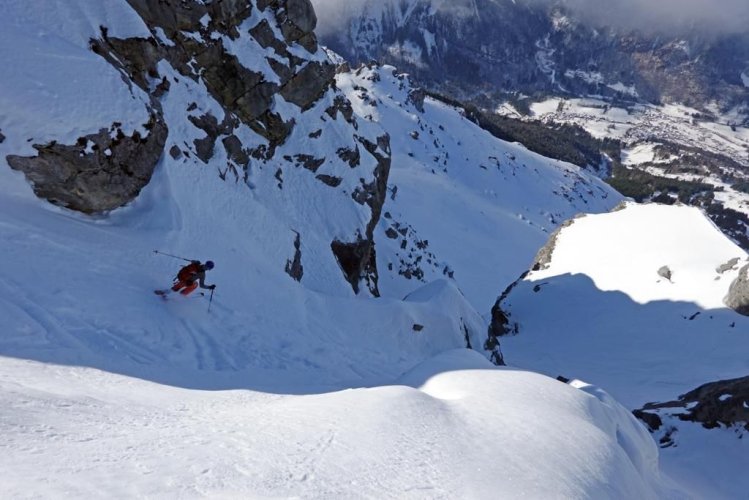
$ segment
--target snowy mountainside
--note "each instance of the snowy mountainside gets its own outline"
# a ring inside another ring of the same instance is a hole
[[[500,304],[509,321],[508,329],[518,333],[502,339],[505,351],[512,352],[513,362],[547,374],[581,378],[608,389],[612,396],[630,408],[670,401],[706,383],[746,376],[749,353],[749,319],[725,306],[734,284],[749,264],[746,252],[725,238],[699,209],[681,206],[627,204],[621,211],[578,218],[560,231],[541,254],[535,269],[513,287]],[[682,484],[697,484],[698,496],[738,498],[747,490],[743,472],[747,449],[734,428],[702,429],[699,425],[674,419],[671,434],[661,455],[666,470]],[[712,479],[716,473],[733,480],[721,485]]]
[[[707,32],[704,18],[684,29],[660,26],[647,15],[638,23],[615,18],[610,12],[602,26],[592,24],[580,2],[517,2],[509,0],[412,0],[407,2],[388,0],[363,0],[341,3],[330,0],[316,0],[317,6],[340,5],[340,12],[325,21],[322,41],[354,63],[373,60],[390,64],[412,74],[427,89],[474,106],[489,114],[498,113],[516,119],[541,123],[553,133],[574,135],[574,131],[559,132],[559,125],[579,124],[595,137],[621,140],[626,153],[640,146],[657,148],[660,161],[641,160],[624,167],[615,162],[612,186],[639,201],[667,202],[672,199],[703,208],[730,238],[749,250],[749,198],[747,194],[749,94],[745,76],[749,65],[749,39],[746,30]],[[668,15],[663,21],[674,21],[681,16]]]
[[[499,492],[512,494],[663,498],[676,494],[657,466],[657,448],[633,417],[604,393],[579,382],[572,387],[534,373],[493,367],[484,348],[490,299],[526,265],[554,227],[579,211],[605,212],[621,199],[614,191],[577,167],[549,160],[494,138],[462,117],[458,110],[424,97],[390,66],[337,74],[314,38],[314,14],[305,0],[234,2],[93,1],[25,2],[13,0],[0,5],[0,54],[15,61],[14,71],[0,74],[0,95],[15,106],[0,117],[0,313],[5,320],[0,342],[0,398],[8,410],[0,421],[4,442],[2,490],[15,496],[68,497],[154,496],[455,497],[493,498]],[[152,290],[167,287],[183,262],[152,253],[154,249],[217,263],[206,279],[218,285],[208,311],[210,295],[157,297]],[[46,71],[40,54],[54,54],[55,71]],[[79,78],[64,69],[66,59],[82,69]],[[491,466],[498,458],[509,467],[506,475]],[[20,31],[33,41],[13,45]]]
[[[227,108],[213,96],[219,92],[209,80],[183,74],[176,55],[153,61],[160,80],[171,82],[167,89],[148,96],[151,111],[159,114],[170,133],[153,175],[135,200],[118,210],[89,217],[37,200],[22,174],[3,167],[4,261],[24,263],[24,255],[34,255],[34,266],[14,266],[4,271],[4,305],[21,335],[4,338],[6,355],[104,368],[132,375],[144,372],[161,381],[212,386],[212,372],[222,384],[243,385],[235,373],[253,369],[278,370],[303,379],[326,364],[330,372],[313,378],[323,385],[341,379],[355,380],[378,374],[397,375],[427,355],[466,345],[466,329],[479,346],[484,336],[484,322],[451,283],[433,292],[457,310],[435,312],[399,301],[385,300],[370,305],[354,297],[353,285],[360,285],[355,262],[351,282],[331,247],[334,242],[371,245],[390,160],[386,132],[376,124],[359,118],[350,112],[347,98],[328,82],[312,90],[323,92],[305,111],[276,92],[265,115],[246,122],[239,118],[243,110]],[[153,289],[168,287],[181,262],[152,254],[155,248],[190,258],[210,258],[219,264],[208,280],[220,284],[212,307],[225,314],[205,315],[205,303],[198,314],[190,302],[154,300]],[[103,57],[90,50],[82,52],[123,9],[135,15],[124,3],[91,8],[82,0],[77,7],[90,17],[80,33],[66,34],[65,43],[41,37],[40,43],[59,44],[92,64]],[[34,136],[47,137],[35,116],[25,122],[20,111],[3,124],[2,158],[31,154]],[[83,111],[92,113],[109,105],[96,86],[117,81],[139,97],[142,88],[121,79],[121,68],[101,69],[85,83],[95,89]],[[30,99],[60,86],[57,95],[66,97],[83,82],[57,79],[52,73],[42,85],[16,83],[10,88],[19,95],[25,87]],[[243,62],[257,62],[250,71],[268,71],[267,53],[253,36],[232,41]],[[260,9],[253,3],[239,20],[246,35],[253,23],[275,27],[281,44],[280,11],[273,8]],[[326,349],[341,344],[364,354],[367,344],[384,355],[366,354],[368,367],[356,368],[358,354],[342,355],[351,365],[339,364]],[[185,29],[168,33],[167,21],[148,41],[165,50],[185,44]],[[105,153],[72,139],[80,157],[107,162]],[[107,27],[108,44],[118,47],[113,34],[137,35],[133,42],[140,47],[143,33]],[[381,314],[395,318],[390,334],[375,335]],[[211,26],[203,15],[192,38],[228,41],[200,32]],[[322,51],[308,52],[308,65],[330,66]],[[3,4],[8,14],[25,13],[33,5],[22,2]],[[410,332],[414,322],[428,327],[424,334],[401,339],[400,331]],[[399,363],[387,359],[388,335],[401,354]],[[278,143],[271,126],[280,121],[285,139]],[[287,51],[302,55],[307,49],[289,42]],[[142,107],[143,102],[125,98],[120,106]],[[44,17],[34,21],[48,31],[53,21]],[[347,342],[349,331],[358,331],[362,338]],[[93,122],[79,133],[95,132],[98,126]],[[33,68],[40,62],[31,56],[24,61]],[[273,336],[255,336],[256,331],[276,332]],[[177,41],[159,41],[170,33]],[[88,184],[75,184],[86,195]],[[58,8],[76,10],[69,2]],[[346,151],[356,158],[344,161]],[[365,284],[361,295],[371,294]]]
[[[463,112],[427,96],[412,84],[410,78],[391,67],[372,66],[337,75],[337,84],[349,97],[358,115],[377,123],[390,133],[393,157],[387,199],[377,235],[378,267],[381,271],[383,293],[397,297],[405,295],[417,283],[450,276],[458,282],[462,291],[478,311],[487,312],[497,291],[527,268],[529,259],[559,224],[579,213],[605,212],[618,204],[623,198],[598,178],[575,166],[539,156],[521,145],[498,140],[463,116]]]

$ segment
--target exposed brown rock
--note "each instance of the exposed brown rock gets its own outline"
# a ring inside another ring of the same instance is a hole
[[[700,423],[706,428],[727,427],[742,427],[749,431],[749,377],[725,380],[705,384],[694,390],[680,396],[677,400],[664,403],[650,403],[634,414],[640,418],[646,421],[641,414],[648,413],[646,418],[655,423],[653,414],[670,414],[683,421],[688,421]]]
[[[134,199],[150,180],[156,165],[163,153],[168,131],[160,116],[154,114],[147,126],[149,134],[143,138],[137,131],[130,138],[114,127],[110,129],[102,129],[97,133],[80,138],[76,145],[66,145],[55,143],[33,146],[39,152],[36,157],[7,156],[7,161],[12,168],[23,172],[31,183],[36,194],[55,204],[86,213],[100,212],[115,209]],[[119,131],[115,138],[111,138],[113,130]]]
[[[745,316],[749,316],[749,265],[745,265],[740,271],[738,277],[734,280],[729,289],[728,295],[725,297],[724,302],[727,306],[733,309],[740,314]]]
[[[332,64],[311,62],[291,78],[287,84],[282,87],[281,94],[286,100],[295,104],[303,110],[309,109],[329,88],[335,77],[335,68]]]

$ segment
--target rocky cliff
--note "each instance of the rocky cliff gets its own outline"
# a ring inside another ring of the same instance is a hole
[[[140,119],[124,126],[126,115],[105,121],[104,112],[91,112],[93,124],[38,141],[33,138],[23,143],[21,129],[5,128],[2,133],[15,138],[6,159],[11,167],[24,173],[37,195],[64,207],[88,213],[108,212],[135,199],[168,155],[169,163],[208,169],[225,180],[251,189],[267,180],[273,189],[266,193],[269,205],[288,226],[299,262],[301,248],[317,240],[337,260],[345,278],[358,293],[363,278],[370,293],[378,295],[373,230],[380,217],[390,165],[389,136],[375,124],[359,125],[347,97],[334,87],[335,67],[318,45],[314,30],[317,20],[309,0],[227,0],[213,3],[194,0],[124,0],[114,7],[133,19],[131,33],[113,32],[109,25],[92,26],[88,40],[71,37],[85,59],[98,66],[97,73],[79,86],[92,90],[88,107],[134,108]],[[335,199],[340,220],[333,222],[324,212],[309,213],[309,196]],[[108,103],[95,102],[93,95],[110,83],[130,98]],[[297,176],[302,185],[315,184],[312,188],[284,190],[284,184]],[[301,263],[289,266],[291,277],[302,279]],[[302,229],[300,221],[312,216],[316,222]],[[36,154],[24,154],[32,144]]]

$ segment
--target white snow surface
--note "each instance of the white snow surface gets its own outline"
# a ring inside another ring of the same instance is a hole
[[[639,407],[650,401],[663,401],[710,381],[738,377],[746,368],[746,360],[749,356],[749,320],[726,307],[723,302],[730,285],[747,259],[747,254],[728,239],[695,207],[629,204],[625,209],[607,214],[579,217],[557,237],[551,263],[547,268],[531,272],[508,299],[509,311],[520,324],[521,334],[508,338],[508,349],[513,349],[517,364],[537,368],[546,373],[578,376],[608,390],[628,407]],[[716,268],[737,258],[739,263],[721,274]],[[671,273],[671,280],[661,277],[658,271],[666,265]],[[695,360],[708,354],[710,356],[695,365]],[[529,313],[539,309],[547,312],[542,315]],[[659,364],[663,359],[670,359],[666,366]]]
[[[193,391],[87,369],[1,359],[0,401],[5,409],[1,425],[6,450],[1,459],[3,492],[11,497],[81,498],[142,497],[175,498],[488,498],[524,496],[530,498],[663,498],[675,493],[658,474],[656,447],[647,432],[624,409],[609,399],[600,399],[532,372],[494,368],[482,357],[467,350],[448,352],[415,368],[393,385],[302,396],[276,395],[252,391]]]
[[[142,126],[150,120],[147,109],[148,97],[139,88],[126,84],[117,70],[89,49],[89,39],[101,37],[100,26],[110,27],[109,36],[125,38],[138,36],[149,37],[150,33],[144,23],[124,1],[77,0],[73,1],[23,0],[3,0],[0,4],[0,56],[5,68],[0,74],[0,129],[15,146],[15,154],[35,154],[31,144],[43,144],[53,140],[67,144],[74,143],[78,137],[98,132],[101,128],[110,128],[115,121],[121,123],[123,132],[130,136],[137,129],[147,136]]]
[[[529,274],[512,292],[503,306],[519,326],[519,335],[505,338],[503,345],[513,364],[555,376],[578,377],[605,388],[628,408],[641,408],[645,403],[669,401],[707,382],[746,376],[749,356],[749,319],[727,308],[722,301],[741,267],[747,264],[747,254],[721,234],[698,209],[681,206],[628,204],[624,210],[579,218],[559,233],[549,267]],[[749,486],[745,477],[746,449],[731,430],[692,430],[684,424],[689,440],[689,449],[678,446],[663,451],[662,458],[668,463],[667,470],[683,484],[693,486],[698,497],[741,498]],[[706,472],[720,470],[731,482],[717,483]],[[735,266],[721,273],[717,268],[737,258]],[[672,272],[670,281],[658,274],[664,265]]]

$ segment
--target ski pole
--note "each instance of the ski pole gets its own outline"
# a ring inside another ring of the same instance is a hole
[[[188,259],[167,253],[159,251],[159,250],[152,251],[156,254],[162,255],[189,262],[193,262],[193,259]]]
[[[211,295],[209,300],[209,304],[208,311],[210,313],[212,301],[215,289],[212,289],[211,291]]]

